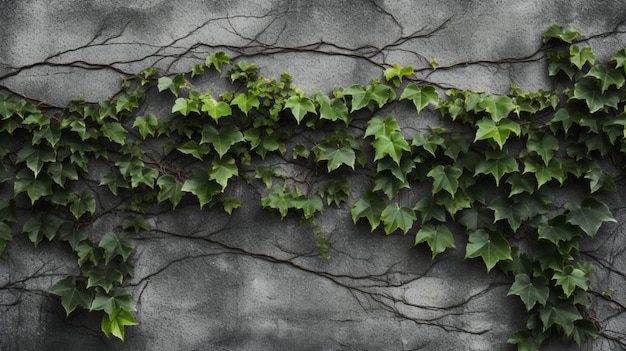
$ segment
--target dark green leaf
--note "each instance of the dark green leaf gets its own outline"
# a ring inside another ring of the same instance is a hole
[[[200,204],[200,208],[211,201],[214,195],[219,194],[222,190],[222,186],[215,181],[209,178],[209,173],[205,170],[197,169],[193,169],[192,172],[188,178],[184,183],[181,190],[185,192],[189,192],[195,195],[198,199]]]
[[[470,234],[466,250],[465,258],[472,258],[481,257],[485,264],[488,272],[495,266],[498,261],[503,260],[511,260],[511,249],[507,240],[498,232],[481,230],[477,230]]]
[[[134,243],[130,237],[123,233],[107,232],[101,239],[98,246],[104,250],[105,258],[105,264],[107,263],[117,256],[121,257],[125,262],[134,250]]]
[[[432,194],[436,194],[442,190],[445,190],[454,198],[455,195],[459,186],[458,178],[462,175],[463,171],[460,169],[453,166],[446,165],[446,166],[438,165],[428,172],[427,176],[433,178]]]
[[[574,322],[583,318],[576,307],[572,305],[569,301],[566,301],[557,306],[551,305],[539,308],[539,315],[543,325],[543,330],[544,332],[554,324],[558,325],[564,330],[566,335],[571,335],[574,329]]]
[[[413,209],[408,207],[400,207],[396,202],[385,207],[381,214],[381,220],[383,221],[384,227],[386,234],[390,234],[396,230],[401,229],[405,235],[412,226],[413,222],[417,219]]]
[[[164,201],[169,200],[174,209],[181,200],[184,194],[182,190],[183,184],[177,181],[173,175],[166,174],[168,175],[163,175],[158,178],[157,183],[160,189],[157,198],[159,203]]]
[[[567,216],[567,222],[580,227],[587,235],[594,237],[601,226],[605,222],[617,222],[607,205],[593,198],[587,198],[581,202],[580,206],[568,203],[565,206],[568,211]]]
[[[68,276],[53,284],[49,291],[50,293],[61,297],[61,302],[66,311],[67,316],[78,307],[81,307],[87,309],[90,307],[93,297],[89,292],[77,287],[76,282],[76,278],[72,276]]]
[[[549,290],[546,279],[542,277],[537,277],[531,282],[530,277],[526,274],[517,274],[515,277],[515,281],[509,290],[507,295],[518,295],[526,306],[528,312],[534,307],[537,302],[542,305],[546,304],[549,294]]]
[[[226,126],[218,129],[211,125],[208,124],[204,126],[202,133],[202,138],[200,142],[200,146],[206,143],[212,145],[222,159],[232,146],[245,140],[243,135],[236,126]]]
[[[429,223],[428,223],[423,225],[417,233],[415,239],[415,245],[423,242],[427,242],[432,252],[432,259],[434,259],[436,255],[443,252],[448,248],[456,248],[454,238],[451,231],[445,225],[435,226]]]
[[[356,224],[359,219],[366,218],[369,222],[371,227],[371,231],[373,231],[380,225],[382,213],[386,206],[383,200],[379,197],[371,192],[367,192],[354,203],[351,209],[351,215],[354,223]]]
[[[328,173],[338,168],[343,164],[348,166],[353,169],[356,158],[355,151],[348,145],[341,145],[331,142],[325,142],[315,146],[313,150],[316,156],[316,161],[327,161]]]

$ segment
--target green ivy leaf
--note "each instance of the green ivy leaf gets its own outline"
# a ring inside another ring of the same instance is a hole
[[[523,273],[515,275],[515,281],[509,290],[507,295],[518,295],[525,304],[527,311],[529,311],[534,307],[536,303],[540,303],[543,307],[546,303],[549,295],[549,290],[546,279],[540,276],[534,278],[532,282],[530,278],[527,274]]]
[[[415,239],[415,245],[423,242],[427,242],[432,252],[432,259],[434,259],[436,255],[443,252],[448,248],[456,248],[454,238],[451,231],[444,225],[436,226],[428,223],[423,225],[417,233]]]
[[[102,318],[101,325],[101,329],[105,335],[105,336],[109,337],[112,335],[118,338],[124,342],[125,332],[124,326],[129,326],[136,325],[138,324],[134,318],[131,313],[121,308],[117,308],[112,314],[105,313]]]
[[[320,195],[326,197],[327,203],[329,206],[334,202],[338,206],[343,202],[348,200],[349,196],[351,193],[351,183],[350,178],[344,175],[338,178],[329,180],[320,190]]]
[[[213,160],[212,169],[208,178],[215,181],[222,186],[222,191],[226,188],[229,179],[235,176],[238,176],[238,168],[236,164],[235,159],[229,156],[227,156],[220,159]]]
[[[433,203],[432,199],[427,198],[423,198],[416,202],[416,203],[412,209],[420,213],[421,220],[421,224],[424,224],[432,219],[435,219],[441,222],[446,222],[446,216],[445,212],[443,208]]]
[[[408,207],[401,207],[396,202],[385,207],[381,214],[381,219],[383,223],[386,234],[390,234],[396,230],[401,229],[405,235],[408,231],[412,227],[413,223],[417,218],[413,209]]]
[[[505,174],[519,171],[518,170],[518,164],[515,158],[514,158],[506,153],[496,158],[481,159],[476,166],[474,174],[475,176],[479,174],[491,174],[494,178],[496,182],[496,186],[499,186],[499,181]]]
[[[155,132],[157,131],[158,127],[158,120],[153,114],[149,114],[144,117],[142,116],[137,116],[133,124],[133,127],[138,129],[144,141],[148,135],[155,136]]]
[[[52,179],[45,173],[41,173],[35,177],[32,172],[27,169],[23,169],[16,174],[14,186],[14,195],[16,196],[21,193],[26,191],[31,200],[31,204],[33,204],[42,197],[52,194]]]
[[[123,280],[123,274],[119,270],[115,269],[108,269],[105,271],[96,268],[92,268],[86,272],[88,279],[87,288],[96,287],[101,287],[107,294],[112,289],[115,283],[121,284]]]
[[[303,195],[298,197],[294,199],[293,204],[295,208],[303,210],[303,215],[304,219],[309,219],[317,212],[321,211],[323,207],[323,202],[320,196],[316,194],[307,197]]]
[[[159,175],[159,170],[154,168],[142,167],[138,167],[131,172],[131,188],[137,188],[140,184],[144,184],[152,189],[155,181]]]
[[[508,115],[516,106],[511,98],[507,96],[500,96],[496,98],[490,94],[483,97],[483,99],[478,105],[487,112],[491,117],[493,121],[497,123],[508,116]]]
[[[193,194],[198,198],[201,208],[212,200],[213,196],[222,192],[222,186],[215,181],[209,178],[209,174],[206,170],[196,169],[198,168],[192,170],[192,172],[182,186],[181,190],[185,192],[189,192]]]
[[[81,307],[87,309],[90,307],[93,297],[90,292],[89,292],[76,286],[76,278],[72,276],[68,276],[53,284],[49,291],[49,293],[60,296],[62,305],[66,311],[66,317],[78,307]]]
[[[272,187],[272,178],[277,175],[273,169],[266,166],[260,166],[255,168],[255,178],[257,179],[261,179],[265,185],[268,189]]]
[[[576,66],[580,71],[587,62],[591,65],[595,64],[596,56],[591,47],[587,46],[582,48],[582,49],[575,45],[570,45],[570,62]]]
[[[111,141],[121,145],[125,144],[126,140],[125,136],[127,132],[125,128],[118,122],[106,122],[108,123],[103,123],[102,128],[102,134],[106,137]]]
[[[259,108],[260,102],[257,96],[250,94],[248,95],[241,93],[231,101],[231,105],[237,105],[242,112],[247,116],[249,111],[254,108]]]
[[[299,124],[307,113],[317,114],[313,101],[309,98],[305,96],[299,96],[295,95],[287,99],[284,106],[284,109],[290,109],[298,124]]]
[[[401,133],[397,132],[392,132],[389,136],[385,135],[379,136],[372,142],[372,146],[374,147],[375,151],[375,156],[374,161],[382,159],[386,156],[390,156],[397,164],[400,164],[400,160],[402,156],[403,151],[410,151],[410,147],[408,143]]]
[[[327,161],[327,165],[328,173],[338,168],[343,164],[347,165],[354,170],[354,165],[356,158],[355,150],[348,145],[341,145],[331,142],[324,142],[317,145],[313,148],[314,154],[315,152],[317,162],[322,161]]]
[[[290,208],[295,208],[294,200],[290,193],[286,192],[284,188],[277,185],[273,187],[271,192],[265,197],[261,199],[261,203],[264,208],[268,207],[270,208],[277,209],[281,215],[281,219],[287,215]]]
[[[115,288],[106,293],[101,291],[97,291],[89,309],[92,311],[101,310],[108,314],[113,314],[118,309],[129,311],[134,311],[135,309],[132,299],[129,293],[123,289],[117,288]]]
[[[594,77],[600,82],[601,92],[603,95],[608,89],[608,88],[614,85],[618,89],[622,87],[625,81],[624,75],[617,69],[613,69],[607,70],[604,66],[600,65],[594,65],[585,76],[588,77]]]
[[[94,214],[96,210],[96,200],[95,196],[93,192],[89,190],[84,190],[80,196],[75,196],[75,198],[71,200],[70,207],[70,212],[74,215],[76,219],[80,218],[83,214],[87,213]]]
[[[551,134],[547,133],[533,132],[535,133],[529,133],[529,137],[527,142],[526,147],[529,152],[539,154],[547,167],[548,166],[553,157],[555,152],[559,150],[559,143],[555,136]]]
[[[544,332],[553,325],[555,324],[561,327],[567,335],[571,335],[574,329],[574,322],[583,318],[581,317],[579,310],[568,301],[566,301],[558,305],[548,305],[539,309],[539,316],[543,324],[543,330]]]
[[[565,215],[560,215],[551,219],[546,225],[542,225],[538,227],[538,238],[540,239],[547,240],[558,246],[560,242],[568,242],[575,238],[575,237],[579,235],[579,232],[575,225],[568,224]]]
[[[437,91],[434,87],[430,86],[420,87],[413,83],[407,85],[400,97],[400,100],[408,99],[413,101],[416,108],[418,114],[427,106],[430,104],[437,106],[439,102],[439,95]]]
[[[585,233],[591,237],[595,236],[601,226],[605,222],[617,222],[607,205],[593,198],[587,198],[581,202],[580,206],[570,203],[566,203],[565,206],[568,211],[567,215],[567,222],[573,225],[580,227]]]
[[[177,74],[174,78],[164,77],[159,78],[157,86],[159,93],[166,90],[170,90],[178,98],[179,89],[188,86],[188,83],[184,77],[184,74]]]
[[[206,97],[201,100],[202,102],[201,111],[208,113],[213,119],[217,123],[220,118],[232,115],[232,111],[231,107],[227,103],[223,101],[219,101],[219,102],[214,99],[210,97]]]
[[[319,104],[319,115],[321,119],[325,119],[333,121],[340,120],[344,121],[345,124],[348,125],[350,120],[349,111],[345,103],[342,99],[335,98],[331,99],[323,93],[316,92],[314,96],[314,100]]]
[[[27,144],[18,152],[16,163],[26,162],[27,167],[32,171],[36,178],[43,167],[46,162],[52,162],[56,161],[56,154],[55,150],[49,147],[42,146],[37,148]]]
[[[212,66],[220,73],[224,64],[230,64],[230,57],[224,52],[220,51],[218,52],[213,53],[206,58],[205,63],[206,67],[209,68]]]
[[[571,44],[574,39],[578,38],[581,34],[576,31],[571,29],[564,31],[562,27],[555,23],[554,23],[544,31],[543,36],[543,42],[546,43],[550,40],[554,38],[567,43]]]
[[[472,258],[481,257],[485,264],[488,272],[495,266],[498,261],[503,260],[511,260],[511,249],[507,240],[498,232],[482,230],[476,230],[470,234],[468,243],[466,247],[466,251],[465,258]]]
[[[191,112],[199,113],[200,108],[200,104],[199,100],[195,99],[177,98],[173,106],[172,107],[171,112],[174,113],[178,112],[184,116],[188,116]]]
[[[105,259],[105,265],[114,258],[118,256],[122,258],[125,262],[133,251],[135,246],[134,243],[130,237],[123,233],[107,232],[101,239],[99,243],[98,247],[104,249]]]
[[[41,241],[44,237],[49,240],[55,237],[59,228],[59,222],[55,220],[49,216],[44,215],[37,218],[31,218],[27,220],[22,228],[22,233],[28,234],[28,239],[37,247]],[[10,229],[9,230],[9,234],[11,234]]]
[[[237,199],[232,197],[229,197],[223,200],[223,207],[225,211],[229,214],[233,214],[232,213],[233,210],[240,207],[241,206],[241,202]]]
[[[540,161],[539,162],[533,158],[528,158],[524,160],[524,173],[534,173],[537,183],[537,190],[544,184],[553,179],[557,180],[562,185],[566,177],[566,176],[563,170],[562,165],[559,161],[555,159],[551,159],[547,165]]]
[[[371,136],[378,138],[382,136],[390,136],[392,133],[401,131],[396,119],[392,116],[387,116],[384,120],[379,117],[374,117],[368,121],[368,126],[364,135],[364,138]]]
[[[396,63],[392,67],[388,68],[383,72],[384,76],[387,81],[392,81],[395,86],[399,87],[402,82],[402,78],[405,76],[414,74],[414,69],[410,66],[401,67],[400,65]]]
[[[555,280],[557,285],[561,286],[566,297],[569,298],[576,288],[576,287],[580,287],[581,289],[586,290],[589,288],[589,279],[587,275],[583,271],[572,266],[566,266],[564,271],[560,272],[558,271],[554,272],[552,280]]]
[[[191,140],[180,147],[176,149],[183,153],[192,155],[194,157],[200,160],[203,160],[203,156],[210,152],[210,147],[208,143],[201,143],[199,146],[195,141]]]
[[[89,233],[87,232],[86,228],[82,227],[78,227],[75,223],[71,222],[63,222],[59,227],[57,236],[59,240],[67,241],[75,251],[80,243],[89,237]]]
[[[493,223],[497,220],[494,219],[494,212],[490,208],[484,207],[473,207],[461,210],[456,217],[456,220],[465,227],[467,232],[471,232],[475,231],[479,229],[494,229]]]
[[[444,166],[442,165],[438,165],[428,172],[427,176],[433,178],[433,182],[432,193],[434,195],[442,190],[446,190],[454,199],[454,197],[459,187],[459,179],[463,172],[462,170],[456,167],[448,165]]]
[[[174,209],[180,202],[184,194],[182,190],[183,184],[177,181],[175,177],[168,174],[160,176],[157,180],[157,184],[160,188],[157,198],[158,202],[160,203],[168,199]]]
[[[518,123],[508,119],[504,119],[496,123],[492,118],[484,118],[476,123],[478,127],[474,141],[485,140],[494,140],[502,150],[504,144],[508,139],[511,133],[516,135],[520,135],[521,131],[520,125]]]
[[[356,224],[359,219],[366,218],[370,224],[372,232],[380,225],[382,213],[386,206],[383,200],[375,194],[371,192],[367,192],[354,203],[351,209],[351,215],[354,223]]]
[[[219,130],[212,125],[206,124],[202,131],[202,137],[199,145],[206,144],[211,144],[217,152],[222,159],[234,144],[245,141],[244,135],[238,130],[236,126],[231,125],[222,127]]]
[[[584,100],[589,108],[589,112],[592,113],[596,112],[606,106],[616,108],[617,110],[619,101],[619,93],[616,91],[608,91],[603,94],[593,79],[584,77],[577,81],[574,86],[574,98],[580,100]]]

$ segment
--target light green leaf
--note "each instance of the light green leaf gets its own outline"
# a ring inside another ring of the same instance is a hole
[[[390,234],[396,230],[401,229],[405,235],[408,231],[412,227],[413,223],[417,218],[413,209],[408,207],[401,207],[396,202],[385,207],[381,214],[381,220],[383,221],[384,227],[386,234]]]
[[[188,83],[184,77],[184,74],[179,74],[173,77],[175,78],[163,77],[159,78],[157,86],[159,92],[166,90],[170,90],[178,98],[179,89],[188,86]]]
[[[222,101],[217,101],[211,97],[206,97],[201,99],[201,103],[202,101],[201,111],[208,113],[213,119],[216,123],[220,118],[232,115],[232,110],[230,106],[226,102]]]
[[[112,314],[105,313],[102,318],[101,325],[101,329],[105,336],[109,337],[112,335],[118,338],[124,342],[125,332],[124,326],[129,326],[136,325],[138,324],[130,312],[121,308],[117,308]]]
[[[483,140],[491,140],[496,142],[501,150],[504,144],[508,139],[511,133],[516,135],[520,135],[521,131],[520,125],[518,123],[508,119],[504,119],[497,123],[490,118],[484,118],[476,123],[478,127],[474,141]]]
[[[536,303],[540,303],[542,306],[546,304],[549,294],[549,290],[546,279],[540,276],[534,278],[532,282],[530,278],[527,274],[524,273],[515,275],[515,281],[509,290],[507,295],[518,295],[524,303],[528,312],[534,307]]]
[[[213,160],[212,169],[208,178],[215,181],[222,186],[222,191],[226,188],[229,179],[235,176],[238,176],[238,168],[236,164],[235,159],[229,156],[227,156],[220,159]]]
[[[407,85],[400,97],[400,100],[408,99],[412,100],[416,108],[418,114],[427,106],[430,104],[437,106],[439,102],[439,96],[438,92],[434,87],[430,86],[420,87],[413,83]]]
[[[299,124],[307,113],[317,114],[314,104],[312,100],[305,96],[301,96],[293,95],[285,102],[284,109],[290,109],[298,124]]]
[[[319,105],[319,115],[321,119],[327,119],[332,121],[341,120],[347,125],[348,125],[350,118],[348,109],[345,103],[342,99],[335,98],[331,99],[327,96],[319,92],[315,92],[314,99]]]
[[[200,108],[198,99],[177,98],[173,106],[172,107],[171,112],[174,113],[178,112],[184,116],[188,116],[191,112],[199,113],[199,108]]]
[[[438,165],[428,172],[427,176],[433,178],[433,182],[432,193],[433,195],[441,191],[441,190],[445,190],[454,198],[455,195],[459,186],[458,180],[464,171],[456,167],[448,165],[444,166],[442,165]]]
[[[128,311],[134,311],[135,309],[131,296],[125,289],[115,288],[106,293],[98,291],[95,296],[89,308],[92,311],[101,310],[108,314],[113,314],[118,309],[122,309]]]
[[[225,211],[229,214],[233,214],[232,213],[233,210],[240,207],[241,206],[241,202],[237,199],[232,197],[229,197],[223,200],[223,207]]]
[[[108,123],[103,123],[102,127],[102,131],[103,135],[109,139],[109,140],[121,145],[124,145],[126,141],[125,136],[127,132],[125,128],[118,122],[106,122]]]
[[[242,112],[247,116],[249,111],[254,108],[259,108],[260,102],[256,96],[252,94],[248,95],[241,93],[231,101],[231,105],[237,105]]]
[[[581,202],[580,206],[570,203],[566,203],[565,206],[568,211],[567,216],[567,222],[581,228],[585,233],[591,237],[595,236],[601,226],[605,222],[617,222],[607,205],[593,198],[587,198]]]
[[[153,114],[149,114],[144,117],[142,116],[137,116],[133,124],[133,127],[138,129],[141,136],[145,140],[148,135],[154,136],[158,128],[158,120]]]
[[[369,136],[374,136],[376,139],[383,136],[390,136],[392,133],[401,131],[396,119],[392,116],[387,116],[384,120],[379,117],[374,117],[368,121],[368,126],[364,135],[364,139]]]
[[[435,226],[429,223],[428,223],[423,225],[417,233],[415,239],[415,245],[423,242],[427,242],[432,252],[432,259],[434,259],[436,255],[443,252],[448,248],[456,248],[454,238],[451,231],[445,225]]]
[[[76,282],[76,278],[72,276],[68,276],[53,284],[49,291],[49,293],[60,296],[62,305],[66,311],[66,317],[78,307],[81,307],[87,309],[90,307],[93,297],[89,292],[77,287]]]
[[[500,96],[496,98],[490,94],[483,97],[483,100],[479,104],[480,107],[489,113],[492,119],[496,123],[507,117],[510,112],[515,108],[515,105],[510,97],[506,96]]]
[[[470,234],[468,243],[466,247],[466,251],[465,258],[472,258],[481,257],[485,264],[488,272],[495,266],[498,261],[503,260],[511,260],[511,249],[507,240],[498,232],[481,230],[477,230]]]
[[[209,68],[212,66],[219,72],[221,72],[223,64],[230,64],[230,57],[224,52],[220,51],[218,52],[213,53],[206,58],[205,63],[206,67]]]
[[[564,31],[562,27],[555,23],[553,23],[543,34],[543,42],[546,43],[553,38],[558,39],[563,42],[571,44],[574,39],[578,38],[581,34],[576,31],[571,29]]]
[[[392,67],[388,68],[383,72],[384,76],[387,81],[392,81],[395,86],[400,86],[402,82],[402,77],[409,75],[414,74],[414,69],[410,66],[401,67],[399,64],[395,63]]]

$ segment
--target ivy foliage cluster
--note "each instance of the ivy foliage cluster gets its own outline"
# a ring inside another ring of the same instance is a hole
[[[231,64],[229,55],[218,51],[186,73],[162,76],[152,67],[123,80],[123,91],[110,100],[93,103],[78,100],[59,110],[8,94],[0,95],[0,178],[4,192],[13,192],[0,200],[0,252],[17,233],[24,233],[36,246],[43,240],[65,240],[75,252],[80,274],[61,279],[52,286],[49,293],[59,296],[68,316],[77,308],[102,312],[101,331],[124,340],[125,326],[135,325],[133,298],[122,285],[131,272],[130,258],[134,249],[132,233],[152,229],[141,213],[156,203],[174,209],[186,198],[196,198],[200,207],[220,205],[229,214],[242,204],[227,189],[237,179],[266,186],[260,206],[278,212],[281,218],[295,214],[311,225],[323,256],[329,257],[330,247],[318,223],[319,214],[329,207],[349,208],[354,224],[363,222],[373,231],[415,235],[415,244],[429,247],[433,258],[449,249],[464,246],[466,259],[482,259],[488,272],[497,267],[511,277],[510,295],[518,295],[528,312],[527,326],[508,339],[521,350],[537,350],[550,335],[560,334],[580,344],[597,336],[601,328],[588,312],[590,279],[595,267],[579,257],[579,240],[596,235],[604,222],[615,222],[608,206],[595,195],[616,190],[614,167],[626,154],[625,103],[626,49],[618,50],[607,64],[597,63],[592,48],[575,44],[580,33],[554,25],[544,33],[549,73],[556,85],[553,91],[524,92],[514,86],[508,96],[454,89],[443,91],[432,86],[416,84],[413,67],[395,65],[385,70],[383,79],[335,90],[331,95],[316,91],[309,95],[294,87],[286,73],[278,81],[260,76],[257,66],[241,61]],[[409,134],[393,115],[378,114],[393,103],[413,105],[418,119],[425,109],[441,115],[443,124]],[[99,195],[123,199],[127,216],[119,226],[104,234],[90,233],[91,223],[105,211],[99,204]],[[234,90],[217,95],[192,89],[190,83],[210,70],[226,76]],[[168,117],[137,114],[148,93],[169,96],[172,102]],[[271,157],[278,157],[311,171],[296,177],[271,166]],[[370,176],[366,191],[354,195],[352,181],[356,172]],[[90,178],[96,162],[109,168],[98,181]],[[565,201],[557,200],[564,194],[573,194]]]

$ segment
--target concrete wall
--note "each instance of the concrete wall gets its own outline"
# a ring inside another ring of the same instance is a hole
[[[321,259],[308,229],[300,227],[297,218],[281,218],[259,208],[260,197],[242,181],[235,190],[247,194],[242,206],[232,216],[190,203],[174,212],[149,216],[153,231],[138,234],[134,275],[128,286],[136,300],[138,326],[127,328],[126,342],[105,338],[99,330],[99,316],[80,311],[68,319],[57,297],[45,293],[54,281],[76,270],[71,250],[60,243],[43,243],[35,250],[25,236],[15,238],[0,259],[0,350],[491,350],[515,350],[505,342],[511,333],[525,324],[524,307],[516,296],[506,297],[511,280],[495,272],[487,274],[480,260],[463,260],[464,249],[450,250],[433,261],[424,247],[414,247],[412,236],[385,236],[362,225],[354,226],[346,208],[331,212],[320,221],[332,244],[330,261]],[[257,64],[265,75],[273,77],[289,71],[296,85],[309,93],[314,89],[326,91],[380,77],[385,64],[413,65],[419,78],[439,86],[506,93],[512,83],[526,90],[549,88],[541,44],[542,31],[554,21],[585,34],[601,61],[626,44],[626,7],[622,1],[549,1],[364,0],[150,1],[144,0],[106,1],[0,1],[0,86],[23,96],[60,105],[81,95],[90,102],[108,98],[118,90],[121,75],[137,73],[149,65],[167,72],[187,70],[218,49]],[[594,241],[584,244],[583,251],[598,267],[591,286],[595,292],[612,291],[614,301],[626,305],[626,243],[622,225],[626,219],[623,207],[624,187],[608,199],[619,224],[605,225]],[[602,336],[584,346],[584,350],[616,350],[625,345],[626,317],[618,304],[598,298],[593,304],[604,330]],[[95,228],[106,228],[117,220],[116,214],[100,217]],[[571,346],[552,339],[545,350],[569,350]],[[430,59],[437,58],[439,69],[430,71]]]

